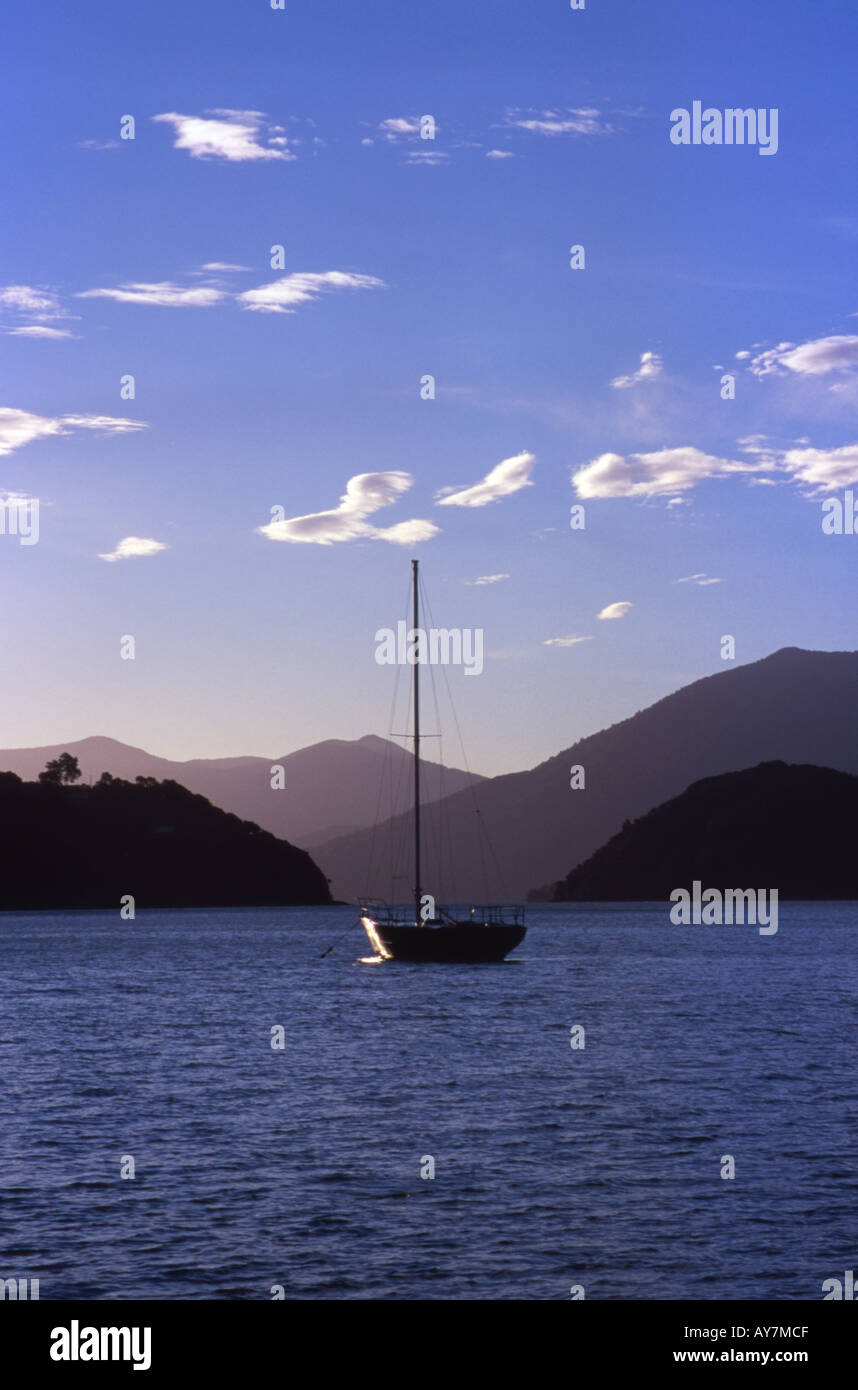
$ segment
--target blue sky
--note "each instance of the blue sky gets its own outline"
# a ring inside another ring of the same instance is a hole
[[[820,501],[858,483],[858,325],[854,59],[858,14],[853,3],[606,3],[403,3],[169,4],[142,5],[46,4],[16,11],[6,46],[4,186],[14,191],[4,221],[0,299],[2,494],[40,499],[39,544],[0,535],[5,651],[0,710],[5,747],[107,734],[169,757],[280,754],[322,738],[387,732],[391,676],[374,661],[376,630],[401,618],[411,555],[419,555],[437,623],[485,630],[486,667],[478,679],[448,673],[473,767],[491,773],[530,765],[697,677],[723,669],[721,636],[733,634],[739,663],[788,645],[854,649],[855,536],[822,534]],[[698,100],[710,108],[778,108],[778,149],[671,144],[670,112]],[[351,478],[353,498],[388,497],[389,505],[293,524],[337,507]],[[585,246],[586,269],[569,269],[570,245]],[[119,659],[123,634],[136,637],[135,661]],[[574,503],[586,507],[585,530],[568,528]],[[723,374],[735,374],[735,400],[720,398]],[[122,116],[135,117],[135,140],[119,139]],[[419,138],[422,115],[435,119],[435,140]],[[131,373],[136,398],[121,399],[119,378]],[[435,376],[435,400],[420,397],[424,375]],[[286,248],[283,269],[269,264],[274,245]],[[264,534],[276,505],[286,521]]]

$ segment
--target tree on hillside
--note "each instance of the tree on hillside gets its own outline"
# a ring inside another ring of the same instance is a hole
[[[77,758],[66,751],[61,754],[58,758],[48,761],[45,768],[39,775],[38,782],[56,785],[65,784],[71,784],[79,780],[82,775]]]

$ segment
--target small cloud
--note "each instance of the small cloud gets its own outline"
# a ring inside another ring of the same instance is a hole
[[[507,150],[503,150],[494,148],[486,151],[485,158],[495,160],[502,160],[515,158],[514,152]]]
[[[236,297],[243,308],[254,311],[273,313],[293,313],[297,305],[312,301],[325,291],[345,289],[372,289],[385,287],[384,282],[372,276],[340,271],[329,271],[321,273],[295,272],[263,286],[243,292]]]
[[[705,573],[700,573],[685,577],[672,581],[676,584],[689,583],[693,583],[698,586],[707,586],[717,584],[723,582],[722,578],[707,577]]]
[[[417,165],[438,166],[447,161],[449,155],[437,149],[434,142],[439,129],[432,116],[415,116],[388,118],[379,123],[380,138],[387,143],[405,147],[406,158],[404,163]],[[362,143],[371,144],[371,140],[365,138]]]
[[[12,408],[0,408],[0,455],[6,455],[41,437],[66,435],[75,429],[87,429],[106,434],[125,433],[147,428],[143,422],[115,417],[66,415],[58,417],[43,417],[33,413]]]
[[[395,140],[404,135],[419,134],[419,117],[409,117],[407,118],[388,118],[379,123],[379,128],[389,140]]]
[[[636,371],[629,375],[616,377],[611,382],[611,386],[616,389],[628,388],[638,383],[655,380],[661,375],[663,368],[662,358],[656,353],[651,351],[644,351],[640,357],[640,365]]]
[[[378,128],[384,138],[389,142],[394,143],[404,140],[419,139],[421,135],[421,116],[409,116],[408,117],[388,118],[379,123]],[[437,126],[433,128],[437,131]]]
[[[107,140],[101,141],[93,139],[78,142],[76,148],[85,150],[101,151],[118,148],[121,143],[117,140]]]
[[[7,336],[22,336],[37,339],[69,339],[77,336],[66,330],[57,329],[42,325],[26,325],[4,330]]]
[[[742,452],[746,454],[771,460],[775,458],[775,451],[769,440],[768,436],[760,434],[741,437],[737,442]]]
[[[77,293],[78,298],[106,298],[119,302],[164,307],[207,307],[223,300],[226,292],[212,287],[183,287],[170,282],[131,282],[115,288],[99,288]]]
[[[12,311],[28,318],[44,321],[48,321],[66,316],[60,305],[55,291],[48,288],[23,285],[9,285],[0,288],[0,305]]]
[[[14,509],[24,507],[38,500],[29,495],[15,491],[10,491],[0,488],[0,504]]]
[[[793,374],[814,377],[834,372],[850,371],[858,366],[858,336],[841,334],[808,341],[800,345],[786,342],[760,353],[751,360],[749,369],[757,377]],[[737,359],[746,360],[750,353],[737,354]]]
[[[625,615],[633,605],[631,602],[623,601],[619,601],[606,606],[596,615],[599,620],[616,620],[625,616]]]
[[[31,314],[44,310],[56,312],[58,306],[54,292],[37,289],[24,285],[12,285],[0,288],[0,303],[7,307]]]
[[[177,113],[162,113],[152,117],[153,121],[172,125],[175,133],[174,148],[188,151],[193,159],[218,159],[228,162],[242,162],[266,160],[292,161],[297,157],[282,146],[282,138],[277,136],[277,144],[269,137],[264,145],[260,143],[259,138],[265,119],[264,112],[214,109],[201,116],[190,116]]]
[[[384,282],[371,276],[338,271],[319,273],[293,273],[266,285],[238,293],[213,285],[184,286],[169,282],[131,282],[112,288],[98,288],[78,293],[79,298],[105,298],[120,302],[162,307],[208,307],[232,299],[244,309],[275,313],[293,313],[296,305],[313,300],[325,291],[341,289],[360,289],[384,287]],[[213,262],[204,267],[205,272],[249,269],[236,265]]]
[[[405,472],[391,471],[356,475],[350,479],[337,507],[326,511],[273,522],[257,528],[258,532],[275,541],[328,545],[355,539],[383,540],[393,544],[408,545],[431,539],[440,529],[429,521],[414,519],[386,528],[378,528],[368,523],[366,519],[382,508],[391,505],[413,485],[413,478]]]
[[[481,576],[474,580],[464,582],[470,586],[482,586],[494,584],[509,579],[510,575],[506,573]]]
[[[531,108],[528,114],[515,109],[508,111],[506,124],[533,133],[548,137],[605,135],[611,133],[613,128],[604,120],[597,109],[588,107],[538,111]]]
[[[710,478],[736,474],[746,474],[770,469],[775,466],[767,460],[757,464],[714,457],[690,446],[682,446],[641,454],[632,454],[626,457],[613,453],[606,453],[594,459],[573,473],[572,483],[579,497],[586,498],[644,498],[677,493],[689,489]]]
[[[113,552],[99,554],[98,558],[111,562],[126,558],[151,556],[168,548],[165,544],[153,539],[130,536],[120,540]]]
[[[62,423],[70,428],[82,428],[108,434],[133,432],[147,427],[143,422],[117,417],[86,415],[66,415],[61,418]]]
[[[543,645],[566,647],[570,647],[593,639],[589,636],[570,635],[562,637],[556,637],[548,639],[544,639]]]
[[[440,528],[427,520],[413,519],[399,523],[387,528],[370,528],[369,533],[372,539],[376,539],[404,546],[408,546],[429,540],[439,533]]]
[[[800,448],[788,449],[783,456],[783,467],[797,483],[818,493],[824,493],[850,486],[858,482],[858,443],[830,449]]]
[[[430,147],[423,149],[409,149],[404,163],[417,165],[438,166],[445,162],[449,158],[445,152],[436,150]]]
[[[536,460],[533,454],[525,451],[502,461],[489,471],[480,482],[466,487],[444,487],[435,494],[437,505],[473,507],[480,507],[512,494],[531,484],[529,478]]]

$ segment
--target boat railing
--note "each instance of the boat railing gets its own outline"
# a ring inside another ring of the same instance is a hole
[[[437,910],[437,919],[444,919],[451,923],[469,921],[474,925],[508,925],[523,926],[525,922],[525,907],[521,905],[492,904],[472,906],[460,914],[440,907]],[[383,899],[360,898],[358,902],[362,912],[390,925],[415,925],[415,908],[409,904],[392,906]]]
[[[371,916],[385,924],[394,925],[415,925],[415,910],[413,905],[402,905],[392,906],[385,900],[377,898],[362,898],[358,900],[362,914]]]
[[[477,905],[470,908],[470,916],[475,923],[510,925],[524,925],[525,917],[525,907],[521,905],[492,904],[488,905]]]

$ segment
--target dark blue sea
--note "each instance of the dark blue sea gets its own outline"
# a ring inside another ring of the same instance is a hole
[[[672,926],[663,905],[533,907],[525,944],[503,965],[457,967],[359,963],[369,952],[358,927],[320,958],[356,915],[351,908],[140,912],[132,923],[106,911],[1,915],[0,1088],[0,1278],[39,1278],[41,1299],[270,1299],[277,1286],[296,1299],[568,1299],[574,1284],[590,1299],[820,1299],[822,1282],[858,1268],[857,904],[781,904],[778,934],[762,938],[754,926]],[[576,1024],[584,1028],[584,1048],[569,1045]],[[726,1155],[734,1158],[735,1178],[720,1176]],[[279,1025],[285,1046],[270,1045]]]

